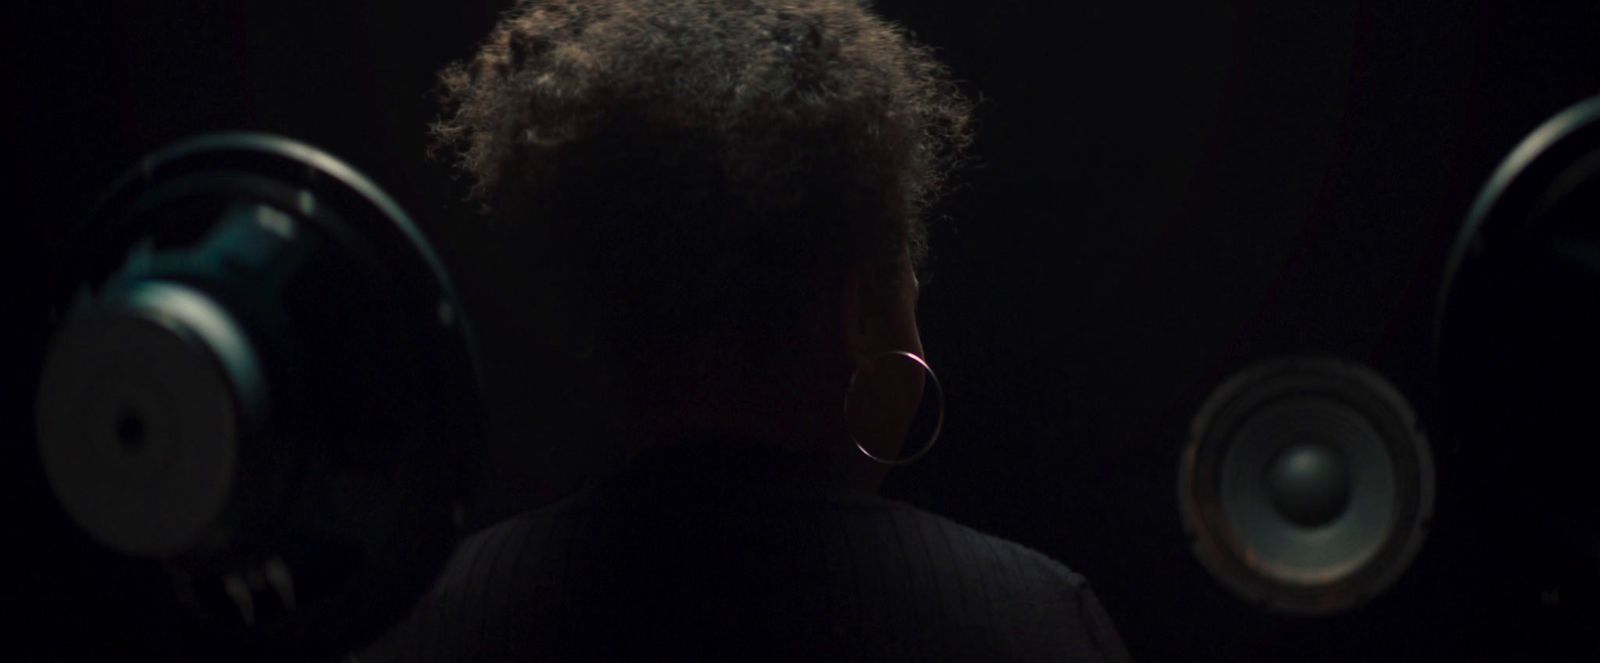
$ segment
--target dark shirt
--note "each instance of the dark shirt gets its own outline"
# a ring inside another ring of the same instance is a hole
[[[641,456],[623,474],[562,502],[509,519],[465,540],[435,585],[406,619],[357,658],[361,661],[686,660],[923,660],[1126,661],[1128,656],[1114,628],[1082,577],[1035,550],[979,532],[899,502],[840,488],[822,468],[798,457],[743,446],[701,445]]]

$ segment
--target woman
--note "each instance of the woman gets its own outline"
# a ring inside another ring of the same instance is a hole
[[[1124,660],[1123,645],[1082,578],[1039,553],[873,495],[892,461],[921,451],[930,440],[904,441],[913,414],[925,396],[942,398],[925,365],[916,322],[917,268],[926,253],[922,218],[967,142],[971,107],[926,50],[852,0],[555,0],[521,3],[505,15],[472,61],[443,72],[447,114],[434,130],[439,147],[455,152],[478,197],[502,224],[534,224],[543,240],[529,251],[558,262],[572,304],[565,317],[584,323],[597,362],[616,389],[615,414],[629,432],[631,460],[623,471],[562,502],[511,519],[469,538],[415,613],[359,657],[363,660],[543,660],[665,658]]]

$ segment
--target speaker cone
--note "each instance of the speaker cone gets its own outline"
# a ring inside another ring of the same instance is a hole
[[[1433,501],[1433,464],[1425,436],[1418,430],[1416,416],[1402,395],[1374,371],[1352,363],[1320,358],[1290,358],[1252,367],[1233,376],[1214,391],[1197,412],[1181,459],[1179,492],[1183,522],[1198,558],[1214,576],[1240,597],[1282,612],[1324,614],[1350,609],[1381,593],[1402,574],[1423,540]]]

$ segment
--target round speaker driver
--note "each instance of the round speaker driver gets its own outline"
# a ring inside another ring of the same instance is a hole
[[[1197,411],[1180,463],[1179,500],[1183,523],[1197,556],[1210,573],[1239,597],[1279,612],[1326,614],[1355,608],[1381,593],[1402,575],[1422,543],[1433,506],[1434,470],[1428,443],[1407,400],[1378,373],[1354,363],[1322,358],[1287,358],[1244,369],[1220,385]]]

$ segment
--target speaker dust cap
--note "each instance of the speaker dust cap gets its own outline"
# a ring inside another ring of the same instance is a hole
[[[1197,556],[1210,573],[1241,598],[1278,612],[1325,614],[1349,610],[1377,596],[1401,576],[1420,547],[1433,508],[1434,472],[1426,437],[1419,431],[1414,411],[1402,395],[1378,373],[1357,364],[1326,358],[1290,358],[1257,365],[1236,374],[1217,388],[1197,411],[1180,463],[1179,496],[1184,526]]]

